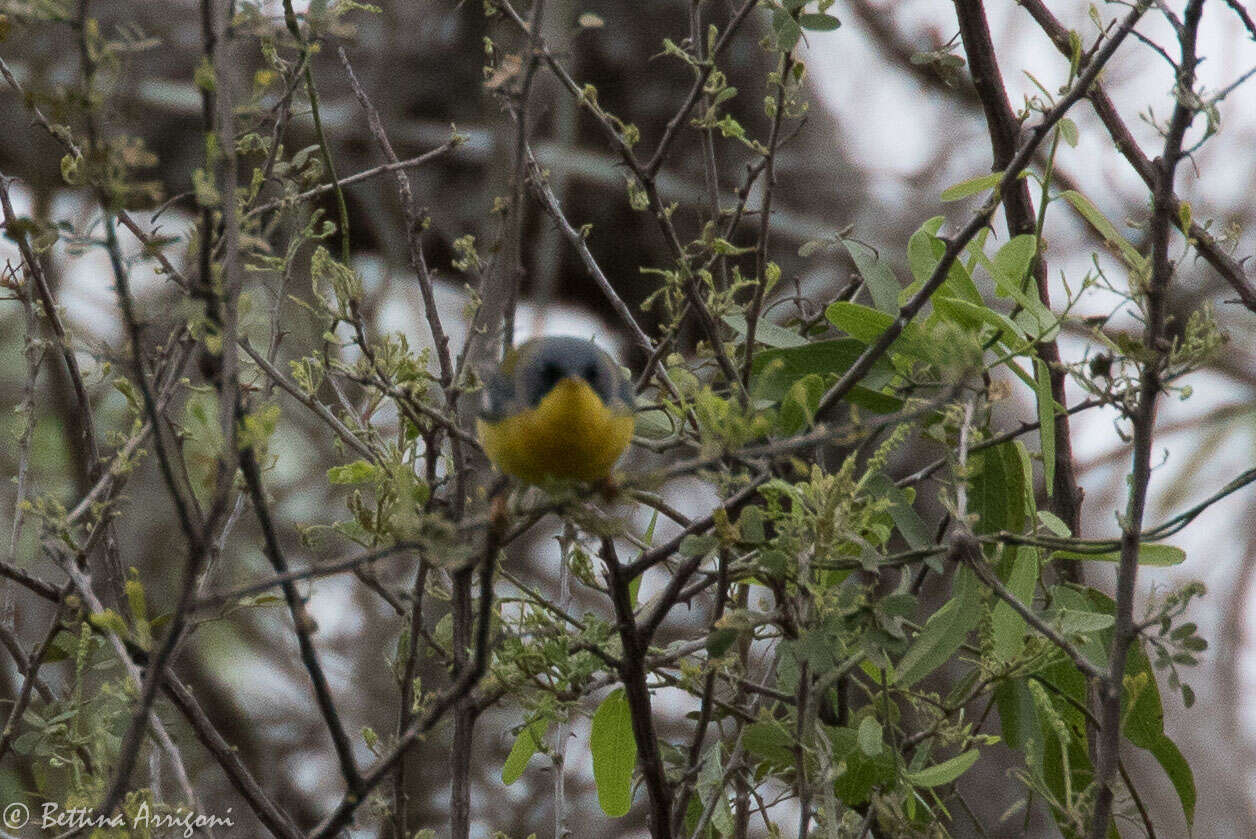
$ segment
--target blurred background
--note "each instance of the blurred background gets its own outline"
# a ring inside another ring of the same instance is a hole
[[[939,201],[943,188],[990,170],[985,120],[965,78],[952,6],[935,0],[837,0],[840,30],[806,35],[810,109],[806,123],[779,153],[772,242],[785,282],[818,307],[849,282],[853,269],[838,247],[799,256],[800,245],[845,231],[879,249],[904,279],[906,238],[932,215],[962,220],[971,207]],[[437,293],[455,347],[464,339],[465,276],[453,266],[455,239],[470,234],[487,243],[499,236],[492,199],[507,193],[514,125],[483,73],[485,34],[520,48],[514,33],[486,19],[479,2],[382,2],[380,14],[355,14],[340,38],[401,159],[444,143],[453,125],[469,139],[452,153],[410,173],[416,196],[433,220],[425,241],[441,280]],[[1250,603],[1256,547],[1256,508],[1250,488],[1217,504],[1171,541],[1188,551],[1185,565],[1140,573],[1142,591],[1164,590],[1192,578],[1209,586],[1192,615],[1213,645],[1187,677],[1199,699],[1189,712],[1166,691],[1167,730],[1193,766],[1199,796],[1195,837],[1256,836],[1256,640]],[[199,627],[175,668],[265,787],[304,827],[316,823],[341,793],[338,772],[281,609],[247,610]],[[1256,460],[1256,325],[1215,272],[1193,256],[1180,264],[1171,304],[1180,317],[1209,303],[1231,341],[1212,367],[1193,378],[1191,399],[1162,401],[1150,521],[1208,496]],[[185,195],[203,156],[199,94],[191,81],[200,53],[196,3],[171,0],[148,4],[95,4],[103,29],[134,39],[136,47],[109,80],[106,119],[112,130],[140,137],[159,161],[147,171],[167,199]],[[680,62],[660,55],[662,38],[686,38],[690,24],[687,0],[548,0],[544,35],[579,82],[596,85],[601,105],[640,128],[646,149],[657,142],[691,76]],[[655,287],[640,269],[667,265],[667,250],[650,218],[630,208],[624,168],[593,125],[549,75],[540,73],[533,96],[534,146],[572,223],[593,225],[589,245],[623,298],[635,308]],[[308,585],[320,650],[350,731],[394,726],[396,687],[386,660],[399,632],[395,610],[351,576]],[[1234,229],[1236,259],[1254,252],[1256,87],[1243,86],[1219,103],[1220,131],[1179,170],[1178,193],[1215,235]],[[547,216],[533,205],[527,215],[519,338],[546,331],[590,335],[640,370],[614,317]],[[430,343],[416,283],[407,266],[405,227],[391,182],[377,178],[346,188],[355,266],[365,279],[367,320],[377,332],[401,331],[415,347]],[[108,384],[108,365],[125,357],[123,333],[104,252],[63,237],[46,260],[103,429],[124,430],[125,398]],[[285,414],[268,483],[290,553],[309,562],[343,555],[351,545],[332,536],[301,541],[302,529],[344,511],[345,493],[325,481],[326,468],[340,461],[326,432],[281,398]],[[0,85],[0,173],[13,178],[17,213],[89,229],[99,211],[59,178],[61,149],[37,127],[13,88]],[[521,712],[505,706],[491,711],[478,728],[473,803],[479,834],[545,832],[552,823],[549,770],[538,762],[510,788],[498,776]],[[1084,101],[1072,111],[1081,141],[1057,158],[1061,180],[1078,185],[1137,246],[1149,211],[1147,192]],[[154,602],[170,604],[179,583],[171,564],[182,551],[168,501],[152,463],[145,462],[126,483],[126,515],[117,531],[124,564],[136,567]],[[62,367],[46,360],[38,380],[26,497],[49,495],[71,506],[81,496],[73,411]],[[1113,412],[1091,411],[1074,418],[1074,450],[1083,487],[1085,536],[1116,535],[1129,456]],[[34,4],[4,1],[12,21],[0,53],[31,97],[46,107],[78,78],[78,56],[68,26],[20,23]],[[1013,104],[1066,83],[1068,64],[1019,6],[1011,1],[988,3],[992,34]],[[1152,48],[1131,41],[1102,77],[1122,116],[1150,158],[1161,141],[1145,115],[1171,110],[1172,70]],[[326,48],[314,59],[329,139],[341,177],[382,163],[334,52]],[[730,110],[757,136],[768,133],[762,103],[770,56],[759,46],[768,15],[760,9],[720,62],[741,93]],[[1056,204],[1047,217],[1046,252],[1056,301],[1097,262],[1121,276],[1089,229]],[[1211,91],[1221,90],[1256,64],[1256,46],[1221,1],[1205,9],[1200,77]],[[604,819],[593,799],[585,721],[577,725],[568,756],[571,826],[577,836],[645,836],[642,808],[620,821]],[[659,183],[684,235],[694,236],[708,195],[696,132],[686,132]],[[213,590],[249,581],[267,573],[251,515],[234,522],[210,578]],[[413,823],[441,826],[449,792],[441,747],[431,740],[411,769]],[[0,309],[0,406],[19,407],[26,381],[23,308],[8,301]],[[150,336],[178,323],[180,293],[125,239]],[[260,833],[218,769],[192,746],[184,750],[189,770],[211,813],[228,807]],[[508,566],[546,592],[556,587],[553,532],[514,547]],[[1153,763],[1130,757],[1162,823],[1185,829],[1174,793]],[[1005,774],[967,777],[992,824],[1021,792]],[[49,617],[43,605],[9,593],[7,618],[25,643],[42,633]],[[307,346],[317,324],[270,290],[255,305],[281,305],[287,349]],[[25,413],[4,411],[0,474],[16,477]],[[156,222],[163,234],[184,241],[194,228],[187,197],[169,202]],[[48,579],[61,579],[37,554],[36,525],[28,520],[11,558]],[[0,767],[0,798],[32,786],[28,759],[11,754]],[[1094,40],[1088,2],[1049,3],[1064,24]],[[730,199],[751,153],[721,155],[718,189]],[[1035,417],[1030,395],[1015,387],[1001,414],[1008,427]],[[707,491],[681,481],[668,494],[683,509],[707,509]],[[1072,314],[1110,316],[1121,299],[1093,291]],[[1060,336],[1065,361],[1081,360],[1092,347],[1083,328]],[[285,142],[292,150],[314,143],[308,114],[299,113]],[[400,560],[378,568],[385,586],[406,586],[413,570]],[[7,658],[0,667],[0,695],[13,697],[21,678]],[[703,22],[726,22],[733,3],[701,2]],[[1150,40],[1168,44],[1171,33],[1156,14],[1140,30]],[[16,482],[3,482],[0,499],[7,521],[16,507]],[[281,5],[263,1],[260,12],[281,29]],[[1119,312],[1108,324],[1109,333],[1140,327]],[[1020,817],[999,826],[997,836],[1021,836]],[[1090,564],[1086,580],[1106,586],[1106,570]],[[297,277],[286,293],[308,296],[309,279]],[[16,265],[17,249],[5,239],[0,254]],[[1055,835],[1055,827],[1035,821],[1034,835]]]

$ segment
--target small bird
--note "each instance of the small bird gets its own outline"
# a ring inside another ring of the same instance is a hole
[[[632,388],[614,359],[588,339],[564,336],[547,336],[529,340],[508,352],[499,367],[487,375],[477,429],[485,452],[499,470],[532,485],[550,478],[596,482],[606,479],[629,442],[634,428]]]

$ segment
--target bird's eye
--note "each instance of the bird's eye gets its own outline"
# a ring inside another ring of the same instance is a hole
[[[544,388],[547,390],[559,382],[563,377],[563,372],[561,368],[558,364],[551,362],[546,362],[542,367],[541,376]]]
[[[583,370],[583,378],[591,384],[596,384],[600,376],[599,367],[595,364],[590,364]]]

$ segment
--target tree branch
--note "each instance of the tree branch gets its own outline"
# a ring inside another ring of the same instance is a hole
[[[646,658],[649,636],[638,627],[633,614],[628,587],[630,581],[618,559],[612,539],[603,536],[601,557],[607,568],[606,577],[615,611],[618,630],[623,648],[619,671],[630,712],[632,730],[637,747],[638,758],[650,802],[650,827],[652,839],[672,839],[671,796],[656,738],[649,691],[646,684]]]
[[[1157,401],[1162,387],[1161,373],[1170,349],[1166,331],[1168,318],[1166,298],[1174,267],[1169,257],[1169,233],[1175,211],[1174,178],[1182,153],[1184,134],[1196,115],[1193,92],[1197,62],[1196,45],[1204,0],[1189,0],[1178,36],[1180,55],[1175,82],[1175,103],[1160,157],[1156,159],[1152,217],[1148,233],[1152,248],[1151,271],[1146,288],[1144,350],[1151,356],[1143,361],[1140,373],[1138,402],[1132,413],[1133,455],[1126,511],[1122,518],[1121,554],[1117,573],[1115,625],[1109,659],[1109,669],[1100,688],[1100,731],[1094,775],[1098,793],[1088,835],[1092,839],[1104,839],[1108,832],[1114,798],[1113,782],[1119,760],[1121,733],[1121,699],[1128,652],[1136,636],[1133,613],[1139,550],[1143,539],[1142,526],[1151,471],[1151,457]]]

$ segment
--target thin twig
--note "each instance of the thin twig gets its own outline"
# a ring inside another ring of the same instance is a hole
[[[13,520],[8,553],[9,561],[15,563],[24,521],[28,471],[30,463],[30,451],[37,418],[35,410],[35,396],[39,372],[45,355],[38,339],[38,321],[28,281],[19,293],[25,314],[26,328],[23,353],[27,367],[22,399],[17,411],[18,415],[23,417],[23,425],[18,441],[18,459]]]
[[[782,57],[778,74],[774,113],[764,158],[764,182],[761,201],[758,238],[755,248],[755,283],[752,298],[745,314],[746,332],[741,374],[744,387],[748,392],[754,357],[757,329],[767,289],[766,275],[769,252],[772,202],[776,180],[775,163],[781,127],[788,100],[789,75],[794,63],[792,53],[786,52]]]
[[[630,579],[624,574],[612,540],[603,536],[601,557],[607,568],[606,577],[615,611],[618,629],[623,651],[619,672],[630,711],[631,725],[638,752],[638,759],[650,802],[650,827],[652,839],[672,839],[671,795],[655,733],[650,694],[646,684],[646,654],[650,635],[638,626],[633,614],[628,587]]]
[[[336,171],[334,161],[322,122],[318,91],[314,77],[310,43],[301,28],[291,0],[283,0],[283,9],[285,24],[289,32],[300,46],[301,59],[304,81],[316,138],[336,198],[341,246],[341,262],[349,268],[351,255],[348,210]]]
[[[461,139],[457,135],[439,146],[417,156],[380,165],[342,178],[335,183],[324,183],[298,194],[275,199],[258,205],[249,210],[242,216],[245,220],[283,207],[307,202],[333,192],[337,186],[344,187],[377,177],[383,174],[422,166],[446,154],[461,145]]]
[[[54,342],[62,360],[73,394],[76,410],[69,411],[65,421],[74,434],[76,444],[82,460],[84,472],[81,476],[80,490],[84,490],[98,480],[102,466],[92,406],[77,359],[59,312],[56,301],[41,262],[33,250],[13,208],[9,189],[10,179],[0,173],[0,201],[6,231],[17,244],[24,264],[33,285],[33,296],[38,298],[44,318],[52,329]],[[106,557],[107,582],[110,599],[116,600],[121,596],[122,572],[116,549],[110,549]]]
[[[304,835],[284,810],[272,801],[241,760],[235,747],[226,741],[203,710],[188,687],[172,674],[168,674],[162,688],[172,703],[183,715],[193,732],[222,769],[232,786],[249,804],[259,821],[278,839],[302,839]]]
[[[352,793],[365,793],[362,777],[357,769],[350,740],[331,694],[331,690],[311,637],[312,620],[292,581],[283,578],[281,585],[293,622],[302,662],[311,680],[319,709],[333,742],[343,777]],[[265,552],[277,574],[283,577],[290,571],[270,514],[258,466],[252,447],[247,447],[240,452],[240,465],[263,536]]]
[[[179,786],[188,802],[195,805],[196,799],[179,752],[160,718],[153,715],[148,717],[148,723],[160,748],[169,762],[178,780]],[[58,559],[60,566],[70,578],[77,593],[93,613],[101,613],[106,609],[94,592],[94,588],[86,570],[79,567],[73,559],[63,556],[54,548],[50,552]],[[125,643],[111,631],[107,631],[105,636],[118,659],[123,665],[132,684],[142,693],[142,686],[147,683],[144,674],[134,660]],[[66,839],[70,835],[76,835],[92,822],[86,821],[83,826],[58,839]],[[98,807],[96,815],[108,815]]]
[[[426,262],[421,240],[423,221],[415,207],[409,179],[405,171],[407,167],[399,160],[388,139],[378,114],[354,74],[343,48],[339,48],[338,53],[356,97],[366,114],[372,134],[388,161],[387,167],[377,167],[382,171],[391,171],[397,188],[405,221],[410,263],[417,276],[426,316],[436,350],[442,385],[447,390],[452,386],[454,370],[448,347],[448,338],[444,330],[435,298],[434,282]],[[457,145],[457,138],[453,138],[444,145],[415,159],[416,163],[438,156]]]
[[[380,463],[380,455],[360,439],[323,404],[303,391],[293,383],[251,346],[246,337],[240,342],[240,346],[251,359],[266,373],[270,380],[295,399],[305,406],[331,428],[348,446],[373,463]]]
[[[397,733],[398,738],[404,735],[414,716],[413,706],[414,702],[415,675],[419,659],[419,641],[423,628],[423,605],[427,582],[431,567],[427,560],[421,555],[411,592],[409,632],[404,668],[400,680],[400,696]],[[406,789],[405,760],[399,759],[394,770],[393,800],[395,836],[402,837],[408,836],[408,795]]]
[[[302,569],[291,570],[254,583],[244,585],[227,591],[208,594],[196,600],[192,607],[192,611],[204,611],[237,601],[289,583],[319,578],[349,571],[403,554],[423,550],[423,543],[404,541],[389,546],[378,548],[356,555]]]
[[[479,612],[473,657],[447,689],[433,699],[422,716],[414,720],[399,738],[395,747],[368,772],[362,776],[362,793],[347,792],[334,810],[309,834],[309,839],[329,839],[340,834],[360,805],[366,802],[365,795],[390,774],[395,766],[424,734],[429,731],[464,697],[470,694],[486,671],[490,654],[491,623],[493,599],[493,576],[505,526],[504,516],[495,516],[488,530],[484,550],[479,562]]]
[[[0,759],[6,754],[17,734],[18,725],[29,704],[34,689],[39,679],[39,670],[45,659],[57,634],[62,630],[62,617],[60,608],[58,608],[43,639],[30,655],[22,671],[23,681],[9,714],[0,738]],[[66,586],[61,593],[63,598],[68,589]]]
[[[980,549],[978,542],[966,535],[955,539],[949,558],[964,563],[974,571],[979,580],[999,598],[1006,603],[1031,626],[1066,654],[1072,661],[1079,671],[1091,679],[1102,680],[1106,675],[1105,671],[1090,662],[1081,651],[1006,587],[990,569]]]
[[[1151,357],[1143,360],[1139,378],[1138,404],[1132,412],[1133,460],[1129,482],[1127,507],[1122,520],[1121,552],[1116,585],[1115,623],[1109,656],[1109,669],[1099,689],[1101,731],[1096,749],[1095,777],[1098,793],[1088,835],[1091,839],[1104,839],[1108,832],[1115,792],[1112,785],[1117,768],[1121,735],[1121,702],[1128,650],[1136,637],[1133,610],[1140,547],[1143,540],[1142,526],[1151,474],[1151,455],[1157,401],[1162,387],[1161,373],[1169,352],[1167,295],[1174,268],[1169,256],[1169,233],[1174,213],[1174,180],[1186,131],[1196,115],[1193,94],[1197,61],[1196,44],[1204,0],[1190,0],[1186,7],[1178,39],[1181,55],[1176,78],[1176,101],[1165,137],[1163,152],[1154,163],[1156,175],[1153,196],[1153,211],[1148,233],[1151,244],[1151,272],[1146,289],[1144,346]]]
[[[521,287],[526,275],[523,248],[524,225],[526,220],[524,209],[525,182],[528,165],[529,108],[534,79],[541,60],[538,50],[546,0],[532,0],[527,27],[528,38],[523,76],[517,95],[513,96],[510,109],[516,123],[511,171],[510,234],[505,243],[506,253],[498,262],[503,281],[498,284],[506,294],[502,316],[502,350],[503,356],[514,344],[516,311]]]

